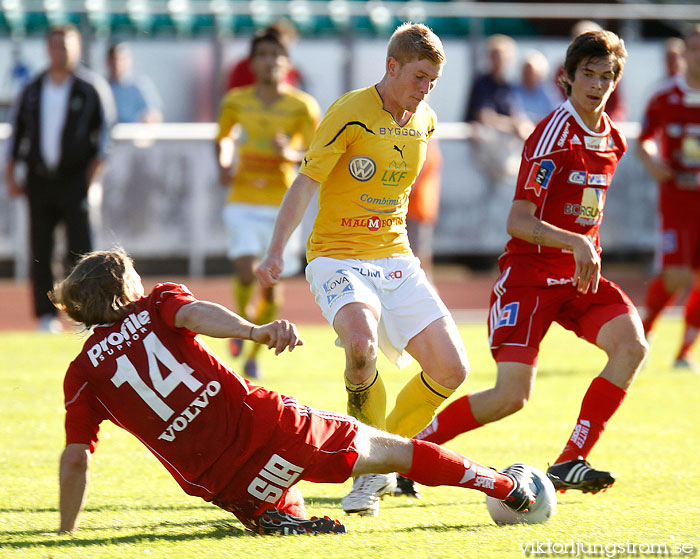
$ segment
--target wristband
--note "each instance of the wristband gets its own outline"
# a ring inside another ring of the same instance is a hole
[[[256,326],[252,325],[250,330],[248,339],[252,340],[252,337],[253,331],[255,327]]]

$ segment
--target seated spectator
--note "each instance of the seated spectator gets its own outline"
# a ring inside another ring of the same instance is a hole
[[[488,38],[488,55],[489,67],[487,71],[477,76],[473,81],[464,119],[468,122],[481,124],[507,134],[514,134],[523,139],[527,137],[533,128],[523,114],[517,103],[514,86],[507,78],[508,71],[514,60],[516,52],[516,45],[513,39],[504,35],[496,34]]]
[[[516,49],[515,41],[508,36],[496,34],[488,38],[488,58],[489,67],[486,72],[476,76],[473,82],[464,119],[472,125],[472,147],[474,151],[474,159],[491,190],[498,186],[513,183],[517,174],[520,155],[524,140],[534,128],[519,106],[514,86],[508,79],[508,73],[515,59]]]
[[[141,122],[162,122],[162,101],[151,81],[145,75],[138,78],[132,77],[132,59],[130,51],[125,43],[115,43],[109,47],[107,55],[108,80],[116,102],[118,122],[132,123]]]
[[[535,125],[553,110],[559,103],[557,91],[548,79],[549,63],[543,54],[535,49],[526,54],[521,69],[521,82],[516,88],[515,92],[518,103],[526,116]]]

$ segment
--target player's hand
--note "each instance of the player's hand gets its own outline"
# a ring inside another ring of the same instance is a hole
[[[282,132],[277,132],[273,139],[273,146],[277,154],[281,157],[286,160],[292,160],[291,154],[290,141],[290,137]]]
[[[581,235],[580,240],[573,248],[573,253],[576,266],[573,278],[573,284],[580,293],[584,294],[591,290],[593,294],[598,291],[598,286],[601,275],[601,262],[600,257],[594,245],[588,237]]]
[[[662,161],[651,160],[648,168],[654,179],[658,182],[664,182],[673,178],[674,174],[673,169],[666,163]]]
[[[264,287],[270,287],[274,285],[279,281],[283,268],[283,258],[268,254],[263,260],[257,268],[255,272],[259,282]]]
[[[276,320],[262,326],[255,327],[252,331],[251,339],[258,343],[266,345],[270,349],[274,349],[277,356],[286,349],[293,350],[296,346],[305,344],[300,337],[296,325],[286,320]]]

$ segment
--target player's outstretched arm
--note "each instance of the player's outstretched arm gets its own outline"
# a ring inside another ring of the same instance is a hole
[[[302,174],[298,174],[283,199],[275,224],[272,238],[265,257],[256,270],[256,275],[262,286],[269,287],[278,282],[283,268],[283,250],[289,238],[301,221],[312,197],[319,186],[318,182]]]
[[[653,139],[648,139],[642,141],[637,144],[636,152],[637,156],[647,170],[657,182],[663,182],[673,178],[673,170],[667,163],[659,158],[658,146]]]
[[[234,338],[249,339],[275,349],[276,355],[287,349],[292,350],[295,346],[303,344],[295,325],[285,320],[278,320],[262,326],[255,325],[223,306],[209,301],[197,301],[183,306],[176,312],[174,322],[176,327],[183,327],[195,333],[218,338]]]
[[[587,293],[589,289],[596,293],[601,275],[601,261],[594,245],[586,236],[562,229],[535,217],[536,205],[528,200],[514,200],[507,221],[507,232],[512,236],[534,244],[553,247],[570,249],[573,253],[576,266],[573,282],[579,292]]]
[[[60,495],[59,499],[60,521],[59,534],[72,532],[77,529],[79,519],[85,500],[89,475],[89,466],[91,457],[88,444],[69,443],[65,448],[60,459],[59,473]]]

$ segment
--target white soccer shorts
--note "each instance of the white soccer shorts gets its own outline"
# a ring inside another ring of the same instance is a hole
[[[228,235],[228,247],[227,254],[230,259],[234,260],[240,257],[252,255],[262,259],[267,251],[272,235],[276,218],[279,208],[274,206],[236,203],[230,203],[224,207],[222,213],[223,219]],[[283,254],[284,266],[282,277],[287,277],[297,274],[301,267],[301,229],[299,226],[291,235]]]
[[[379,317],[378,334],[379,347],[389,360],[401,368],[410,363],[413,358],[404,350],[409,341],[434,321],[444,316],[449,316],[449,312],[420,266],[419,260],[414,256],[406,256],[367,260],[318,257],[311,261],[306,268],[306,277],[316,301],[327,321],[333,325],[336,313],[345,305],[352,302],[361,302],[372,308]],[[340,341],[336,339],[336,345],[340,345]]]

